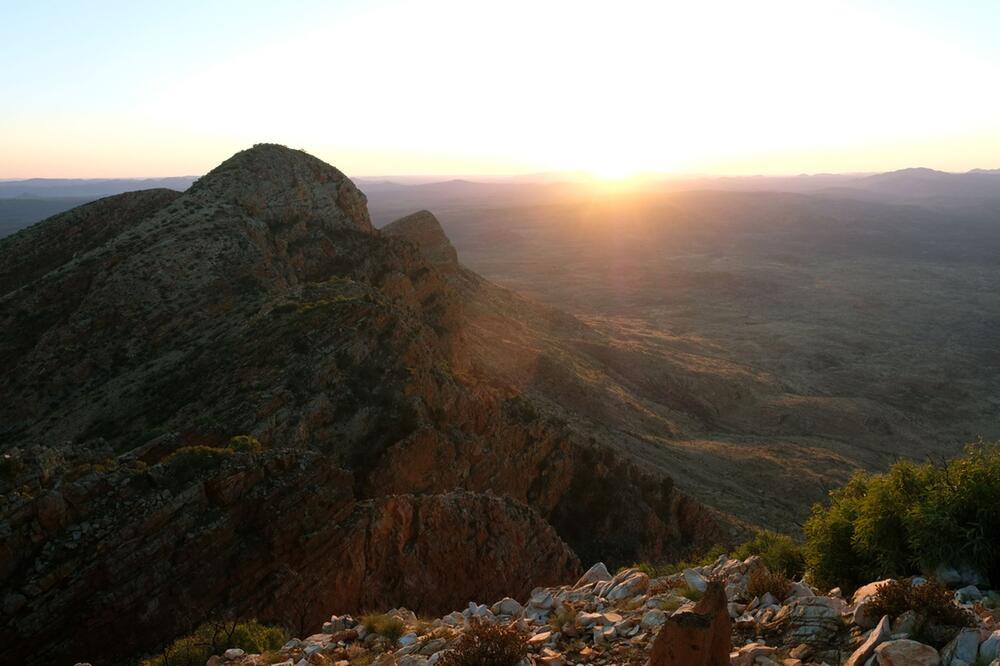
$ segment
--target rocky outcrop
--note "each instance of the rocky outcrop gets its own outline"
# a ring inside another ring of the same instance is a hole
[[[302,151],[292,150],[276,144],[258,144],[231,157],[193,184],[186,193],[210,206],[230,206],[270,225],[314,224],[327,230],[348,229],[371,233],[373,228],[367,210],[367,199],[341,171]]]
[[[975,627],[966,629],[941,650],[909,638],[908,631],[888,631],[885,623],[867,636],[855,626],[820,645],[803,644],[793,631],[762,641],[768,619],[777,610],[803,598],[826,598],[802,582],[792,584],[789,599],[777,600],[770,593],[750,598],[747,592],[748,572],[763,566],[757,557],[741,561],[721,556],[716,563],[653,579],[641,570],[625,569],[612,578],[603,564],[596,564],[574,584],[539,588],[520,598],[505,598],[489,605],[474,602],[434,620],[420,620],[407,608],[392,608],[385,613],[399,622],[402,635],[398,640],[377,634],[379,624],[356,621],[353,616],[334,616],[324,624],[323,633],[289,641],[279,656],[291,664],[321,664],[343,660],[386,666],[433,666],[459,644],[474,623],[496,624],[517,629],[526,640],[527,662],[536,666],[564,666],[574,664],[599,664],[635,666],[721,664],[736,666],[827,666],[865,662],[865,666],[897,666],[987,663],[994,664],[996,641],[987,636],[1000,636],[1000,618],[986,608],[976,608]],[[229,656],[210,663],[216,666],[262,666],[258,656],[235,650]],[[705,593],[697,603],[688,598],[700,596],[692,581],[700,581]]]
[[[350,518],[342,523],[324,555],[330,564],[328,574],[314,577],[310,582],[329,591],[322,607],[342,613],[404,605],[421,614],[440,613],[465,604],[469,599],[491,599],[509,595],[524,597],[538,584],[554,584],[579,575],[579,561],[538,513],[508,498],[462,492],[441,495],[385,497],[360,504]]]
[[[707,586],[703,597],[689,610],[672,614],[661,627],[653,644],[648,666],[728,666],[730,662],[731,642],[731,623],[727,606],[727,598],[722,583],[718,581],[710,581]]]
[[[382,228],[382,233],[392,236],[398,236],[416,244],[423,256],[433,265],[446,270],[456,269],[458,265],[458,253],[445,234],[437,218],[430,211],[423,210],[397,220]]]
[[[167,640],[206,617],[251,616],[290,627],[307,628],[322,608],[344,612],[406,604],[425,613],[442,612],[469,599],[527,594],[534,586],[576,577],[579,565],[572,552],[534,511],[510,499],[462,492],[419,497],[397,496],[356,503],[351,475],[315,452],[286,450],[252,454],[232,452],[213,456],[203,451],[190,460],[175,460],[147,469],[134,462],[109,470],[80,469],[80,461],[70,462],[59,486],[32,500],[23,499],[6,509],[8,535],[0,562],[6,583],[0,644],[0,661],[32,664],[87,658],[96,663],[110,663]]]

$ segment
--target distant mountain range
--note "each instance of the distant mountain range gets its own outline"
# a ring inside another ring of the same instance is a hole
[[[176,177],[148,178],[77,179],[57,178],[35,178],[20,180],[0,180],[0,198],[44,198],[87,197],[98,198],[130,191],[161,188],[183,191],[192,185],[198,176],[180,176]]]
[[[857,190],[897,196],[914,197],[965,196],[1000,197],[1000,169],[975,169],[965,172],[948,172],[925,168],[906,168],[883,173],[809,174],[782,176],[665,176],[653,174],[642,175],[636,179],[648,185],[662,184],[687,189],[764,190],[800,192],[813,192],[831,189],[840,190]],[[36,178],[20,180],[0,180],[0,198],[28,198],[101,197],[136,190],[162,188],[184,191],[198,179],[197,175],[155,178],[69,179]],[[438,188],[507,185],[535,185],[576,184],[594,181],[592,177],[582,172],[550,172],[515,176],[442,177],[422,176],[361,177],[353,180],[367,190],[376,190],[432,186]]]
[[[839,198],[896,203],[911,203],[941,207],[974,206],[986,200],[1000,200],[1000,169],[976,169],[960,174],[924,168],[909,168],[890,172],[874,174],[809,174],[786,176],[734,176],[730,177],[642,175],[631,186],[642,190],[687,191],[703,190],[818,194]],[[376,223],[385,223],[412,210],[413,206],[439,206],[442,200],[463,204],[491,200],[508,192],[522,201],[535,200],[540,203],[561,192],[594,185],[593,178],[580,172],[553,172],[527,175],[464,178],[407,176],[355,178],[355,182],[366,192],[376,209],[391,211],[388,219],[376,214]],[[47,217],[90,201],[130,191],[163,188],[185,192],[198,178],[194,176],[141,179],[33,179],[0,181],[0,238]]]

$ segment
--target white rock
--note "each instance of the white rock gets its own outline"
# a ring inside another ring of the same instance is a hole
[[[226,650],[223,654],[223,658],[227,660],[233,660],[242,657],[246,654],[245,651],[239,648],[231,648]]]
[[[520,616],[523,612],[523,607],[515,600],[509,597],[505,597],[505,598],[493,605],[492,612],[496,615],[506,615],[514,617]]]
[[[555,606],[552,594],[547,590],[543,588],[536,588],[532,593],[529,599],[528,606],[538,609],[547,610],[551,609]]]
[[[574,586],[574,589],[590,584],[612,580],[612,576],[603,562],[598,562],[591,567],[577,582]]]
[[[980,590],[974,585],[968,585],[955,591],[956,600],[962,603],[972,602],[981,600],[983,596]]]
[[[862,645],[844,662],[844,666],[863,666],[874,656],[876,648],[882,643],[889,639],[891,634],[890,617],[886,615],[881,618],[877,625],[870,633]]]
[[[703,593],[707,588],[708,580],[699,573],[691,569],[688,569],[683,572],[685,583],[691,588]]]
[[[540,631],[528,639],[528,644],[534,646],[540,646],[548,642],[552,637],[553,632],[549,631]]]
[[[658,609],[654,609],[646,612],[643,616],[641,622],[641,626],[645,629],[653,629],[661,626],[666,622],[667,616],[664,611]]]
[[[417,640],[417,636],[415,632],[410,632],[400,637],[398,641],[401,646],[406,647],[415,644]]]
[[[869,598],[876,593],[879,588],[891,582],[894,579],[886,579],[870,583],[861,587],[856,590],[852,598],[852,603],[857,604]]]
[[[633,597],[646,591],[649,586],[649,577],[645,573],[638,571],[630,571],[628,575],[617,581],[613,587],[606,593],[605,597],[610,601],[617,601],[627,599]]]
[[[799,581],[792,581],[789,594],[790,597],[803,597],[814,596],[816,593],[807,585],[803,582]],[[829,595],[833,597],[837,595]]]

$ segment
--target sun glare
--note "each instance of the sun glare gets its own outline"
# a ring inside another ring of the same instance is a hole
[[[623,182],[631,179],[636,175],[636,171],[632,168],[623,164],[609,164],[590,169],[590,173],[594,178],[599,180],[617,183]]]

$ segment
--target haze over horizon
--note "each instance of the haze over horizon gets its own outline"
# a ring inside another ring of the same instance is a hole
[[[61,1],[6,7],[0,12],[0,50],[6,62],[26,63],[0,80],[0,94],[8,103],[0,112],[0,178],[61,177],[141,177],[204,173],[219,160],[255,142],[271,141],[302,148],[355,176],[410,175],[505,175],[568,171],[618,179],[644,172],[715,175],[875,172],[918,166],[953,171],[992,167],[1000,148],[1000,90],[989,84],[1000,76],[1000,48],[990,31],[1000,17],[1000,6],[986,1],[957,3],[848,0],[804,3],[775,0],[748,5],[720,0],[700,4],[629,2],[612,9],[603,3],[462,3],[454,0],[321,3],[308,0],[281,7],[193,3],[147,8],[116,2],[89,9]]]

